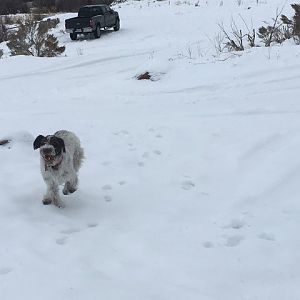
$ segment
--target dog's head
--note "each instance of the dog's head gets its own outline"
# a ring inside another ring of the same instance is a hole
[[[50,166],[55,166],[61,158],[62,152],[66,152],[65,147],[64,141],[60,138],[52,135],[48,135],[48,136],[39,135],[35,140],[33,144],[34,151],[35,150],[39,148],[40,148],[40,154],[43,159],[44,159],[45,163],[46,164]]]

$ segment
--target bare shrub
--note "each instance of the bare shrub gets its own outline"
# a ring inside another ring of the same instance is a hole
[[[244,50],[243,39],[245,36],[242,32],[242,30],[239,30],[236,25],[234,21],[232,21],[231,26],[231,32],[226,31],[223,25],[224,24],[218,24],[219,28],[220,28],[222,33],[223,33],[226,40],[225,47],[228,51],[242,51]]]
[[[0,10],[1,14],[5,15],[10,14],[23,13],[27,13],[28,11],[28,7],[25,2],[26,1],[20,0],[1,0],[0,3]]]
[[[43,57],[44,56],[51,57],[59,55],[65,51],[65,47],[63,45],[62,47],[58,46],[58,42],[56,37],[52,34],[49,34],[49,30],[53,28],[58,24],[59,20],[36,21],[31,16],[24,21],[19,24],[19,29],[15,32],[11,32],[8,37],[9,42],[7,44],[11,51],[11,55],[27,55]]]
[[[250,47],[255,47],[255,41],[256,33],[254,28],[253,30],[253,25],[249,26],[241,15],[239,15],[247,31],[245,34],[242,29],[238,28],[238,27],[234,20],[231,21],[230,30],[226,30],[223,25],[224,24],[218,24],[219,27],[221,31],[223,37],[225,41],[224,48],[225,49],[230,52],[233,51],[244,51],[245,47],[245,42],[246,44],[247,42]],[[221,47],[218,48],[221,50]]]
[[[7,40],[7,28],[5,24],[3,22],[1,18],[0,21],[0,43]]]
[[[253,27],[252,20],[251,23],[251,29],[248,25],[242,16],[240,14],[240,17],[244,24],[247,29],[248,33],[246,33],[247,40],[250,47],[255,47],[255,42],[256,32],[254,28]]]
[[[276,12],[276,16],[277,17],[273,18],[273,23],[270,25],[260,27],[257,34],[266,47],[270,47],[273,42],[278,43],[282,43],[286,39],[282,29],[281,31],[281,28],[283,23],[282,22],[279,18],[282,12],[283,8],[281,10],[277,9]]]
[[[281,21],[283,22],[284,26],[283,26],[285,34],[288,38],[293,38],[296,44],[300,44],[300,4],[293,4],[290,6],[294,9],[295,13],[292,19],[290,19],[286,16],[285,15],[281,15]]]
[[[3,51],[4,50],[0,49],[0,59],[1,59],[3,55]]]
[[[15,16],[11,15],[8,15],[4,16],[4,24],[9,25],[13,25],[21,22],[25,19],[23,18],[25,17],[17,15]]]

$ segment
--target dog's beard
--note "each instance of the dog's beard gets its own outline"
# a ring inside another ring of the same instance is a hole
[[[51,163],[55,160],[55,156],[48,154],[44,154],[46,155],[42,155],[45,162],[47,163]]]
[[[54,166],[55,164],[55,156],[47,154],[43,155],[42,156],[42,157],[46,166]]]

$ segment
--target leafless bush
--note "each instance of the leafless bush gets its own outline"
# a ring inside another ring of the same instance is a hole
[[[24,17],[19,15],[13,16],[15,15],[7,15],[5,16],[4,17],[4,24],[8,25],[12,25],[22,22],[24,19]]]
[[[221,54],[224,50],[224,36],[220,31],[219,33],[215,35],[213,39],[211,39],[208,35],[207,37],[209,41],[210,41],[216,52],[216,54],[217,56]]]
[[[260,27],[258,31],[258,36],[262,41],[266,47],[270,47],[273,42],[277,43],[281,43],[285,40],[285,36],[281,27],[282,27],[282,22],[279,18],[282,12],[283,8],[281,10],[277,9],[276,12],[276,16],[277,17],[273,18],[273,23],[270,25]]]
[[[242,30],[238,29],[234,21],[232,21],[231,26],[231,32],[229,32],[224,28],[223,24],[218,24],[218,25],[226,40],[225,47],[228,51],[242,51],[244,50],[243,39],[246,35],[245,36],[242,32]]]
[[[24,0],[1,0],[0,3],[0,10],[1,14],[5,15],[10,14],[23,13],[27,13],[28,11],[28,7],[25,2]]]
[[[3,51],[4,50],[0,49],[0,59],[1,59],[3,55]]]
[[[251,28],[249,27],[244,18],[240,15],[240,17],[246,28],[248,32],[246,34],[247,40],[250,47],[255,47],[255,41],[256,33],[254,28],[253,27],[252,20],[251,23]]]
[[[283,27],[284,29],[285,34],[287,37],[288,38],[293,38],[296,44],[300,44],[300,4],[292,4],[291,6],[294,10],[295,11],[294,15],[292,19],[290,19],[286,16],[285,15],[281,15],[281,20],[284,25]]]
[[[226,46],[223,48],[230,52],[233,51],[244,51],[245,47],[245,42],[246,44],[247,42],[250,47],[255,47],[255,41],[256,33],[254,28],[253,30],[253,26],[251,23],[251,27],[247,24],[243,17],[240,14],[240,17],[247,31],[245,34],[242,29],[238,28],[234,20],[231,21],[230,30],[225,29],[223,24],[218,24],[218,25],[225,40],[226,41],[224,45]]]
[[[0,19],[0,43],[7,40],[7,29],[6,25],[2,22],[2,19]]]
[[[52,34],[49,34],[49,30],[55,27],[59,21],[54,19],[55,20],[51,20],[36,22],[32,17],[28,17],[25,21],[20,23],[18,30],[10,33],[8,37],[9,42],[7,44],[11,51],[11,55],[29,55],[42,57],[45,56],[50,57],[57,56],[65,51],[65,47],[63,45],[62,47],[58,46],[58,42],[56,37]]]

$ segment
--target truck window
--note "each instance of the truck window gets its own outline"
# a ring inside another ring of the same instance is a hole
[[[82,7],[84,8],[80,8],[78,15],[80,17],[91,17],[97,15],[102,15],[103,13],[101,7]]]

